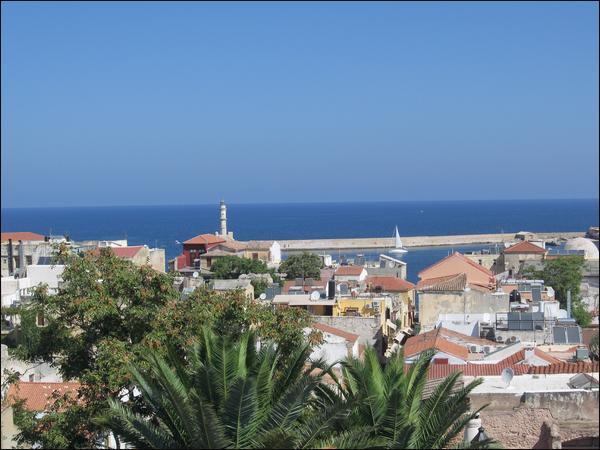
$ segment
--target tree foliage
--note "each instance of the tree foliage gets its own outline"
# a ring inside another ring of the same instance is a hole
[[[424,398],[424,390],[428,371],[434,352],[424,352],[417,361],[405,367],[403,352],[396,352],[383,366],[372,348],[367,348],[363,360],[350,359],[343,363],[344,383],[342,387],[343,396],[352,407],[348,416],[344,418],[342,426],[346,434],[359,430],[363,438],[368,437],[372,446],[380,446],[386,448],[447,448],[460,433],[464,427],[482,408],[473,412],[469,410],[468,394],[483,380],[476,380],[461,388],[455,387],[461,373],[456,372],[442,381],[428,398]],[[338,447],[341,443],[334,436],[329,444]]]
[[[322,262],[318,255],[306,252],[299,255],[291,255],[280,265],[279,272],[286,273],[286,279],[291,280],[297,278],[307,278],[320,279],[320,270],[322,267]]]
[[[529,277],[543,279],[546,285],[552,287],[555,291],[555,297],[560,303],[561,308],[567,309],[567,293],[571,291],[572,309],[572,315],[582,327],[591,324],[592,316],[581,301],[580,288],[583,277],[583,270],[585,262],[584,257],[577,255],[572,256],[563,256],[555,259],[545,260],[542,270],[536,270],[530,267],[525,268],[524,275]]]
[[[524,274],[529,277],[543,279],[546,285],[552,287],[555,291],[557,300],[559,301],[562,308],[566,308],[567,292],[571,291],[572,300],[577,301],[580,296],[580,287],[583,276],[584,258],[580,256],[577,255],[573,256],[564,256],[553,259],[545,260],[543,266],[543,270],[536,270],[530,267],[526,267]]]
[[[66,266],[62,276],[63,281],[57,295],[49,295],[44,286],[37,289],[30,304],[23,313],[22,331],[24,338],[16,352],[19,357],[30,361],[45,360],[56,366],[65,380],[76,379],[82,383],[81,395],[86,398],[85,406],[77,405],[77,414],[69,416],[75,406],[52,412],[44,417],[44,423],[57,425],[40,428],[25,415],[20,415],[21,443],[32,445],[33,436],[40,438],[35,442],[43,442],[42,429],[53,429],[55,434],[67,429],[58,425],[72,419],[87,430],[86,436],[90,444],[100,437],[103,431],[90,419],[108,408],[108,399],[132,393],[131,374],[127,369],[128,364],[136,362],[144,363],[144,357],[149,348],[163,354],[169,345],[181,350],[197,342],[204,326],[215,327],[224,335],[236,340],[245,330],[260,328],[260,336],[272,340],[281,346],[282,357],[296,343],[304,339],[302,328],[311,322],[307,312],[289,308],[275,311],[249,300],[240,292],[222,294],[199,288],[185,301],[180,300],[179,293],[174,289],[172,275],[157,272],[149,267],[138,267],[103,250],[98,255],[87,254],[83,257],[64,255]],[[46,327],[38,328],[31,318],[42,311],[49,322]],[[79,446],[79,435],[67,433],[61,437],[71,446]]]
[[[344,381],[340,382],[332,370],[319,361],[304,369],[310,350],[308,345],[297,347],[287,364],[281,364],[278,348],[264,344],[258,352],[252,333],[244,333],[236,343],[223,339],[206,330],[204,339],[190,348],[185,359],[172,352],[166,360],[155,353],[148,354],[146,368],[130,367],[148,412],[144,417],[116,401],[111,401],[111,411],[97,419],[135,448],[420,448],[447,448],[460,434],[466,424],[479,411],[469,411],[467,396],[481,381],[473,382],[462,388],[455,388],[459,373],[444,379],[428,398],[422,398],[432,353],[426,353],[406,371],[402,354],[397,354],[384,367],[380,363],[374,350],[366,350],[364,361],[351,359],[343,363]],[[326,373],[337,383],[337,390],[322,382]],[[490,441],[476,447],[489,447]]]
[[[152,351],[146,358],[147,368],[130,367],[135,383],[150,414],[143,416],[115,400],[110,400],[111,410],[97,421],[107,425],[127,443],[137,448],[294,448],[305,446],[304,436],[300,431],[303,418],[331,396],[322,396],[328,390],[321,382],[321,376],[309,376],[315,365],[304,366],[311,351],[309,344],[297,346],[287,364],[282,364],[280,351],[271,344],[262,345],[259,351],[252,332],[244,332],[237,341],[226,340],[205,328],[200,341],[190,348],[185,359],[176,352],[170,352],[167,359]],[[321,362],[318,366],[326,370]]]
[[[211,267],[211,272],[213,272],[215,278],[222,279],[237,279],[242,274],[250,274],[248,273],[260,274],[269,272],[267,265],[262,261],[248,258],[233,256],[226,256],[215,259]]]

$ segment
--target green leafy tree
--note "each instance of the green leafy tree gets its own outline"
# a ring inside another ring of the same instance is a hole
[[[290,308],[275,311],[248,300],[241,293],[221,294],[198,288],[186,301],[180,300],[179,293],[174,289],[172,276],[158,272],[148,267],[138,267],[103,250],[98,256],[89,254],[82,257],[64,254],[66,265],[61,286],[57,295],[49,295],[44,287],[37,289],[30,304],[23,313],[23,343],[16,350],[17,356],[32,361],[45,360],[57,367],[65,380],[75,379],[83,383],[79,394],[87,400],[84,405],[70,406],[51,412],[44,417],[44,426],[39,426],[37,419],[30,420],[26,414],[20,415],[21,443],[27,445],[44,441],[49,430],[53,430],[53,442],[63,442],[70,446],[79,446],[81,436],[60,425],[77,421],[77,429],[85,430],[84,435],[90,447],[105,434],[91,419],[108,409],[108,399],[132,394],[131,373],[126,369],[129,363],[144,363],[144,356],[150,348],[164,354],[169,344],[181,350],[198,341],[203,326],[215,327],[225,336],[236,339],[245,331],[260,328],[261,337],[266,336],[281,346],[282,358],[291,347],[292,342],[300,342],[305,338],[302,328],[311,323],[308,312]],[[39,329],[31,318],[41,311],[49,322],[47,326]],[[144,405],[131,401],[133,407],[143,412]]]
[[[289,280],[297,278],[307,278],[320,279],[320,270],[322,267],[322,262],[318,255],[305,252],[299,255],[291,255],[280,265],[279,272],[286,274],[286,278]]]
[[[567,292],[571,291],[572,300],[577,301],[580,296],[580,287],[583,276],[583,269],[585,262],[583,257],[578,256],[565,256],[554,259],[545,260],[543,266],[543,270],[536,270],[530,267],[526,267],[524,274],[529,277],[534,278],[543,279],[546,285],[551,286],[555,291],[557,300],[559,301],[562,308],[566,308]]]
[[[592,319],[592,315],[586,310],[585,306],[581,301],[580,288],[583,277],[583,270],[585,263],[584,257],[577,255],[560,257],[555,259],[545,260],[541,271],[528,267],[524,270],[524,275],[529,277],[543,279],[546,285],[552,287],[555,291],[556,298],[560,303],[561,308],[567,309],[567,293],[571,291],[572,311],[572,315],[581,326],[588,326]]]
[[[177,352],[171,352],[166,359],[154,351],[146,357],[147,366],[141,367],[131,366],[134,383],[141,392],[141,398],[150,414],[142,415],[115,400],[110,400],[111,410],[97,421],[106,425],[125,442],[137,448],[302,448],[310,446],[312,433],[302,433],[303,418],[322,406],[334,394],[321,384],[321,375],[312,377],[309,373],[316,367],[312,365],[305,369],[305,362],[311,350],[308,345],[297,347],[289,364],[282,365],[279,351],[271,344],[264,344],[258,352],[253,333],[246,332],[235,342],[216,335],[205,327],[202,339],[189,350],[184,360]],[[323,370],[323,363],[315,365]]]
[[[251,281],[251,283],[254,288],[254,294],[255,298],[258,298],[261,294],[265,293],[266,290],[268,286],[268,282],[264,280],[260,279],[256,279]]]
[[[215,278],[222,279],[237,279],[239,275],[253,273],[257,274],[268,273],[269,269],[263,261],[234,256],[225,256],[216,259],[212,265],[211,268]]]
[[[579,325],[583,327],[589,326],[591,324],[593,317],[591,313],[587,310],[584,304],[580,301],[576,301],[572,309],[572,315]]]

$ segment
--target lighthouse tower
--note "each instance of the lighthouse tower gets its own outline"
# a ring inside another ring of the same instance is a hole
[[[226,237],[227,235],[227,208],[225,203],[224,200],[221,200],[220,205],[220,235]]]

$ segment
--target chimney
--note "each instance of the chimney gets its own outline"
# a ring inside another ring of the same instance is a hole
[[[8,268],[9,276],[14,274],[14,262],[13,258],[14,258],[13,250],[12,239],[8,239]]]
[[[25,260],[26,262],[24,245],[22,240],[19,240],[19,265],[20,277],[25,275],[26,269]]]
[[[571,290],[567,291],[567,318],[571,319],[572,318],[571,309]]]

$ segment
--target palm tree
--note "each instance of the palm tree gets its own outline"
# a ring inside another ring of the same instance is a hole
[[[322,383],[323,375],[330,372],[320,361],[306,368],[305,364],[311,350],[309,345],[300,346],[282,365],[280,354],[273,345],[263,345],[258,351],[255,336],[250,332],[244,333],[239,341],[231,343],[205,328],[201,340],[182,359],[174,350],[169,351],[166,359],[150,350],[144,361],[145,368],[130,367],[134,383],[141,393],[140,399],[149,414],[141,414],[115,400],[110,400],[110,411],[96,421],[111,429],[120,439],[137,448],[232,448],[307,447],[324,433],[325,427],[314,427],[314,420],[320,410],[336,414],[335,408],[342,404],[332,391]],[[315,376],[310,374],[316,367],[322,374]]]
[[[447,448],[457,437],[466,425],[480,410],[469,412],[468,394],[483,381],[477,380],[458,390],[456,384],[460,375],[458,372],[449,376],[440,383],[428,398],[423,398],[423,392],[427,378],[427,372],[433,356],[432,352],[425,353],[416,362],[405,367],[403,352],[397,352],[382,366],[373,348],[367,348],[363,360],[349,359],[343,363],[343,382],[339,385],[343,396],[351,407],[347,420],[338,423],[337,433],[329,439],[328,444],[334,447],[358,447],[353,444],[358,436],[361,440],[359,446],[383,448]]]
[[[236,342],[230,342],[204,328],[201,340],[183,357],[170,350],[166,359],[151,350],[140,366],[130,368],[134,383],[142,395],[137,399],[148,413],[142,414],[116,400],[110,400],[110,411],[98,420],[122,440],[137,448],[446,448],[478,411],[468,412],[468,395],[481,381],[473,382],[461,389],[454,389],[459,374],[453,374],[440,383],[431,396],[424,400],[423,393],[432,354],[426,354],[409,367],[405,367],[402,353],[397,353],[385,365],[381,365],[374,350],[366,349],[363,360],[350,359],[342,363],[343,380],[338,380],[331,368],[320,361],[305,367],[311,349],[309,345],[300,346],[284,361],[274,345],[263,345],[258,352],[254,335],[248,331]],[[322,382],[325,375],[330,375],[337,384],[335,390]]]

